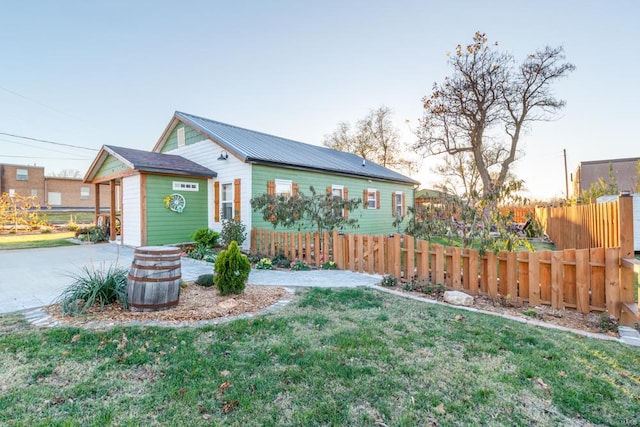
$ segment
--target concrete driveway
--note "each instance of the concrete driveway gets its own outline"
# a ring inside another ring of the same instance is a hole
[[[80,273],[84,267],[93,268],[108,267],[114,263],[120,266],[129,267],[134,257],[134,249],[118,244],[103,244],[70,246],[50,248],[0,251],[0,314],[35,308],[51,304],[73,280],[71,276]],[[381,277],[341,270],[319,270],[292,272],[284,271],[252,270],[249,279],[249,284],[258,285],[274,285],[292,287],[354,287],[380,284]],[[183,258],[181,265],[182,278],[188,281],[195,280],[200,274],[213,273],[211,264]]]

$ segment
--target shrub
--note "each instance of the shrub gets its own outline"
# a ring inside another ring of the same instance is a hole
[[[101,226],[91,226],[79,228],[75,233],[75,235],[78,239],[95,243],[99,242],[106,241],[108,238],[105,227]]]
[[[212,248],[217,246],[220,235],[218,232],[211,230],[207,228],[201,228],[196,230],[192,237],[192,238],[197,247]]]
[[[599,321],[599,327],[602,332],[618,332],[618,319],[613,315],[607,312],[603,312],[600,316]]]
[[[60,301],[63,313],[74,315],[78,315],[83,313],[95,304],[99,304],[102,310],[106,304],[119,302],[123,308],[127,308],[127,269],[113,265],[105,268],[103,264],[100,268],[94,269],[84,266],[79,274],[72,276],[73,281],[71,285],[65,289],[58,299]]]
[[[214,283],[214,275],[212,274],[205,274],[198,276],[198,277],[195,282],[198,285],[205,287],[209,287],[213,285]]]
[[[222,225],[222,229],[220,235],[221,243],[225,246],[229,246],[234,240],[240,247],[246,239],[246,225],[239,221],[237,222],[231,219],[224,219]]]
[[[321,268],[325,270],[333,270],[337,269],[337,264],[333,261],[329,261],[322,264]]]
[[[275,256],[275,257],[271,259],[273,267],[274,266],[280,268],[290,268],[291,264],[291,261],[285,256],[281,254],[280,254]]]
[[[298,260],[296,260],[290,265],[291,270],[298,271],[305,271],[310,270],[310,267],[302,261]]]
[[[398,280],[392,275],[387,275],[383,276],[381,284],[386,287],[393,287],[397,285]]]
[[[232,241],[228,249],[221,252],[218,256],[215,265],[215,286],[221,295],[235,294],[239,294],[244,291],[251,267],[247,257],[240,253],[237,242]]]
[[[256,265],[256,269],[271,270],[273,269],[272,261],[268,258],[261,258]]]

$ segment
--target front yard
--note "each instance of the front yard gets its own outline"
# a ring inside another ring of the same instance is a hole
[[[299,292],[295,301],[276,313],[205,328],[116,328],[94,331],[77,328],[32,329],[15,314],[0,318],[0,425],[341,425],[637,425],[640,400],[640,352],[615,342],[581,338],[572,334],[539,329],[498,318],[417,302],[370,290],[358,289],[336,290],[312,289]]]

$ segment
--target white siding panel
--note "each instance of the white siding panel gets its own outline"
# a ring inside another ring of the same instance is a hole
[[[227,160],[217,160],[220,154],[223,149],[211,140],[206,140],[192,144],[172,150],[167,154],[179,155],[192,161],[208,168],[217,173],[217,177],[208,184],[209,194],[209,218],[208,223],[210,228],[216,231],[221,231],[221,222],[214,222],[213,182],[218,181],[222,183],[231,182],[236,179],[241,179],[241,222],[246,225],[248,235],[251,229],[251,208],[250,204],[251,194],[251,165],[246,163],[235,157],[230,152]],[[249,250],[250,244],[249,234],[242,248]]]
[[[633,216],[634,238],[634,251],[640,251],[640,193],[636,193],[638,194],[633,194]]]
[[[141,246],[141,237],[142,233],[141,226],[141,202],[140,175],[135,175],[122,178],[123,203],[122,210],[122,244],[136,247]]]

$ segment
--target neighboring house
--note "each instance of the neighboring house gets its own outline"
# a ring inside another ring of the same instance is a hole
[[[44,167],[24,165],[0,164],[0,193],[17,194],[27,197],[31,196],[35,197],[35,202],[42,208],[47,207],[56,210],[68,209],[79,210],[93,210],[95,206],[94,189],[83,182],[82,178],[49,177],[45,175]],[[109,193],[107,188],[103,189],[101,208],[109,208]]]
[[[439,190],[431,189],[421,189],[416,191],[415,196],[415,201],[416,205],[421,205],[425,206],[432,205],[441,205],[444,201],[449,200],[455,198],[455,196]]]
[[[397,215],[405,216],[407,207],[413,205],[415,180],[351,154],[286,139],[222,123],[177,111],[151,152],[108,146],[103,147],[85,176],[85,182],[97,185],[109,184],[110,188],[122,187],[122,243],[131,246],[168,244],[189,241],[193,232],[200,227],[207,227],[220,232],[223,219],[239,219],[249,230],[253,227],[272,227],[259,212],[253,212],[250,203],[251,197],[265,193],[282,194],[308,193],[311,185],[318,191],[329,191],[344,198],[363,198],[363,207],[349,215],[357,215],[360,233],[389,233],[395,230],[392,224]],[[177,211],[170,211],[164,202],[176,203]]]
[[[638,161],[640,161],[640,157],[630,158],[590,161],[580,162],[575,172],[572,176],[573,192],[573,197],[576,198],[580,196],[583,191],[588,191],[592,184],[596,184],[601,177],[605,183],[610,184],[610,167],[612,168],[619,190],[624,191],[636,192],[639,178]]]

